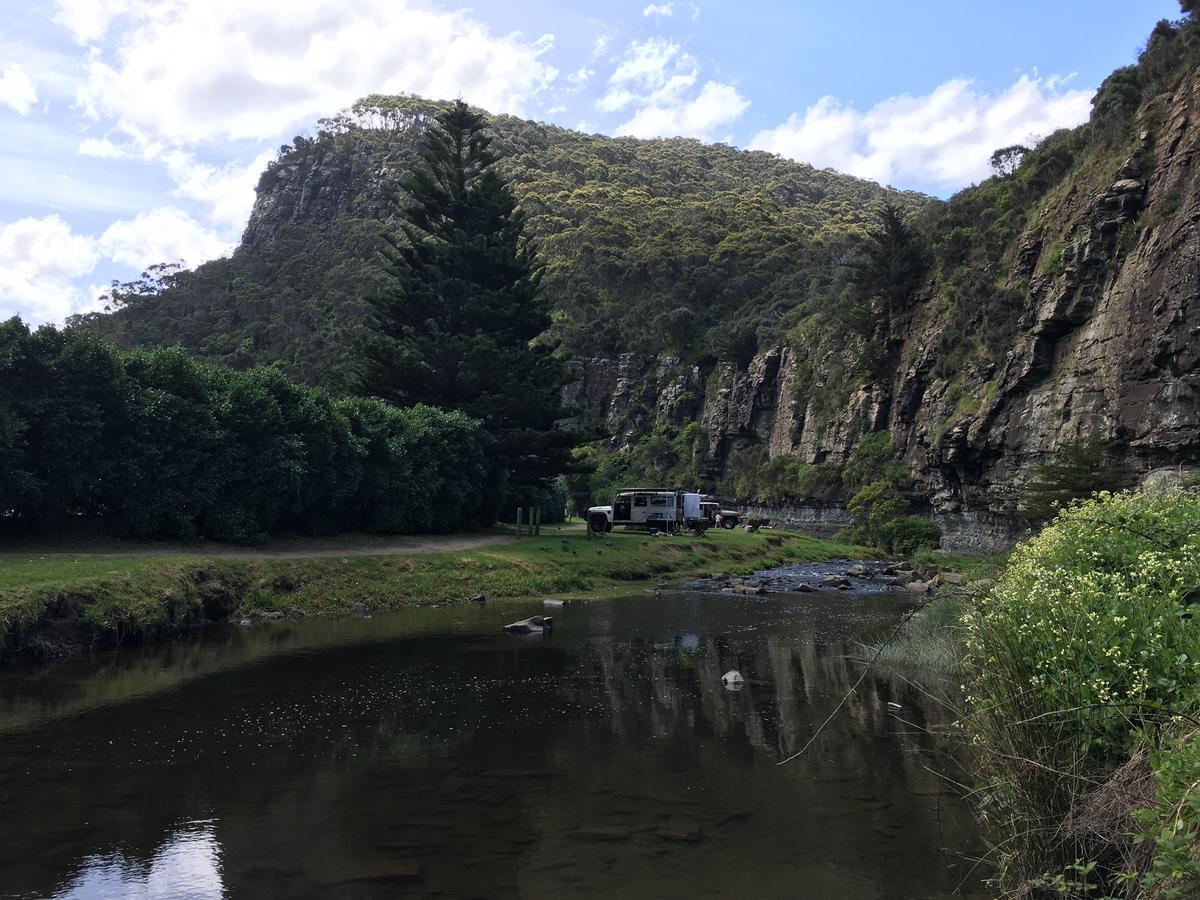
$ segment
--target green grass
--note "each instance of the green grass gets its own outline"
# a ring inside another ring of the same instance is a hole
[[[551,533],[509,544],[427,554],[276,559],[237,559],[188,556],[77,556],[66,554],[0,553],[0,655],[22,652],[61,653],[89,644],[162,637],[186,626],[262,610],[297,608],[308,614],[345,614],[361,601],[376,609],[390,609],[482,594],[498,599],[611,595],[638,591],[644,582],[724,573],[743,574],[788,562],[873,555],[875,551],[781,532],[750,534],[738,530],[669,538],[617,532],[602,540],[588,540],[580,529],[555,529]]]
[[[927,564],[964,574],[972,581],[984,578],[996,578],[1003,570],[1010,554],[952,554],[934,550],[922,550],[912,556],[910,560],[913,564],[918,566]]]
[[[962,619],[968,599],[964,592],[959,590],[942,590],[928,605],[918,610],[892,641],[884,645],[880,643],[861,646],[860,656],[865,659],[876,659],[876,665],[884,669],[913,675],[923,681],[948,679],[960,671],[965,633]]]

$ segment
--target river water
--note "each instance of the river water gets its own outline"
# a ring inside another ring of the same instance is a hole
[[[970,860],[980,849],[969,811],[934,769],[956,776],[943,743],[925,730],[948,723],[948,710],[901,680],[871,673],[805,755],[782,767],[775,764],[801,747],[859,677],[856,640],[888,632],[905,609],[896,595],[839,594],[755,597],[677,594],[594,601],[554,610],[556,629],[548,636],[511,637],[498,626],[537,611],[528,605],[459,605],[354,619],[270,623],[209,631],[182,641],[87,660],[0,673],[0,897],[55,898],[699,897],[924,898],[983,895]],[[723,689],[719,676],[734,667],[747,679],[740,692]]]

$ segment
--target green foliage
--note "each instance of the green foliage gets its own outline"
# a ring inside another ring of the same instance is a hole
[[[1150,864],[1139,880],[1139,888],[1151,895],[1166,900],[1184,900],[1200,895],[1200,733],[1191,727],[1178,727],[1151,749],[1149,760],[1156,786],[1154,806],[1135,813],[1145,830],[1141,838],[1153,848]]]
[[[654,487],[659,486],[696,490],[704,486],[708,447],[707,437],[698,422],[692,422],[680,429],[663,426],[658,428],[627,450],[611,453],[598,446],[592,446],[585,451],[585,458],[596,465],[586,489],[586,498],[580,485],[575,492],[578,511],[592,504],[605,505],[611,503],[618,490],[636,486]]]
[[[940,540],[940,531],[934,523],[925,517],[909,514],[910,502],[901,492],[910,484],[910,476],[897,457],[889,432],[881,431],[864,436],[842,469],[842,480],[846,487],[857,491],[848,502],[852,525],[838,534],[839,540],[877,546],[892,554],[907,556],[920,550],[936,547]]]
[[[860,286],[867,295],[875,298],[879,317],[893,315],[912,303],[913,295],[927,269],[926,255],[922,237],[906,219],[900,207],[887,201],[878,212],[876,225],[867,232],[863,248],[864,262],[860,274]]]
[[[375,311],[365,387],[372,394],[399,404],[425,404],[464,413],[483,422],[492,437],[489,456],[516,488],[542,489],[571,466],[570,452],[579,434],[554,427],[563,414],[559,399],[566,377],[565,367],[549,345],[533,343],[550,325],[549,302],[540,289],[541,270],[511,189],[497,172],[484,117],[460,100],[438,115],[421,140],[422,163],[404,185],[411,202],[404,210],[403,237],[386,234],[388,289],[372,298]]]
[[[766,154],[681,139],[647,141],[583,134],[506,116],[493,116],[487,124],[500,177],[510,180],[545,269],[542,286],[553,313],[546,339],[569,355],[596,356],[629,352],[673,352],[690,362],[711,362],[710,334],[727,323],[744,323],[728,359],[744,359],[750,333],[775,334],[782,313],[809,303],[836,312],[851,248],[860,246],[874,207],[887,198],[911,215],[930,201],[923,196],[884,190],[879,185]],[[124,346],[179,343],[194,352],[236,367],[280,363],[294,379],[343,391],[358,368],[368,310],[365,298],[385,290],[389,281],[377,253],[397,198],[407,204],[410,173],[424,166],[419,153],[424,133],[447,106],[411,97],[371,96],[325,121],[315,139],[296,138],[259,180],[261,201],[241,247],[232,257],[116,291],[115,312],[78,318],[75,322]],[[284,194],[299,172],[321,182],[320,190]]]
[[[376,400],[335,399],[325,391],[295,385],[274,369],[234,371],[200,363],[178,348],[119,352],[79,330],[29,329],[15,318],[0,325],[0,407],[4,429],[0,453],[0,522],[48,525],[68,518],[95,517],[114,532],[143,537],[204,537],[249,542],[285,528],[313,533],[353,529],[386,532],[451,531],[480,521],[479,495],[488,485],[479,425],[463,415],[420,406],[402,410]]]
[[[842,469],[842,479],[847,488],[861,488],[873,482],[883,481],[890,487],[898,488],[907,486],[909,479],[907,471],[899,460],[895,458],[895,449],[890,434],[884,430],[867,435],[860,441]]]
[[[1096,437],[1079,439],[1063,445],[1052,460],[1035,468],[1033,476],[1025,486],[1020,514],[1034,521],[1048,520],[1072,500],[1088,497],[1100,491],[1116,491],[1128,486],[1132,476],[1127,467],[1113,463],[1110,458],[1111,442]]]
[[[1191,615],[1200,591],[1200,497],[1185,491],[1162,493],[1105,493],[1093,500],[1073,502],[1048,528],[1015,550],[1001,579],[967,616],[966,673],[971,712],[964,722],[979,752],[982,813],[1006,840],[998,849],[1003,884],[1010,888],[1083,859],[1099,863],[1098,881],[1112,884],[1123,864],[1112,846],[1092,846],[1083,833],[1062,828],[1069,814],[1143,742],[1156,744],[1164,726],[1172,728],[1175,716],[1194,714],[1200,701],[1200,624]],[[1195,810],[1184,810],[1182,829],[1196,828]],[[1173,828],[1172,819],[1157,817],[1157,828]],[[1167,797],[1180,794],[1163,775]]]
[[[942,535],[936,524],[926,517],[917,515],[901,515],[883,523],[879,528],[879,545],[891,555],[908,557],[921,550],[937,548]]]
[[[841,480],[838,470],[830,464],[806,464],[797,456],[784,454],[773,458],[759,471],[757,499],[769,504],[776,504],[798,499],[832,500],[841,496]]]

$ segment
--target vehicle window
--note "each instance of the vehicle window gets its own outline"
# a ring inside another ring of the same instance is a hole
[[[669,505],[669,498],[655,497],[650,500],[651,505],[654,506],[664,507]]]
[[[636,507],[645,507],[647,504],[647,497],[633,497],[633,505]]]

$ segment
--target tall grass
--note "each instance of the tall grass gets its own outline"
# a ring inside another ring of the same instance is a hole
[[[877,667],[926,680],[943,680],[954,677],[960,671],[965,631],[962,621],[965,610],[969,602],[969,592],[962,589],[943,589],[937,596],[913,615],[891,641],[861,645],[862,657],[874,660]]]

